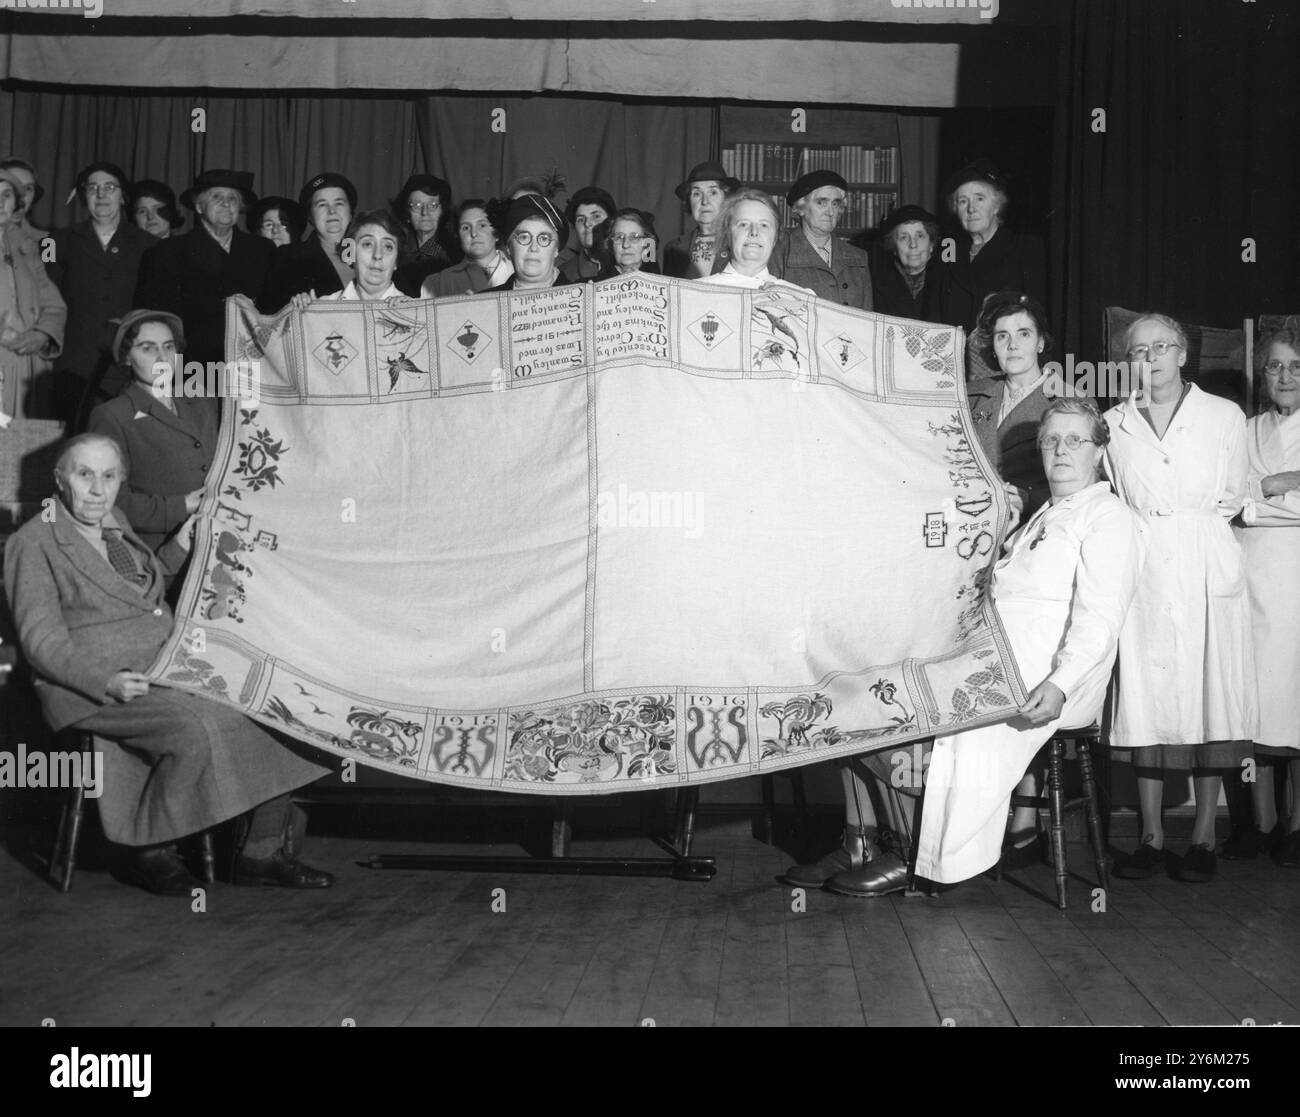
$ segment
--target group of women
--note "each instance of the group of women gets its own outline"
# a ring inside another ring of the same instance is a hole
[[[991,588],[1031,694],[1013,721],[935,742],[915,872],[936,881],[960,880],[997,862],[1024,863],[1040,855],[1036,809],[1022,801],[1004,835],[1013,788],[1052,729],[1095,719],[1118,652],[1112,745],[1130,752],[1137,776],[1141,821],[1139,848],[1118,867],[1121,876],[1141,877],[1166,864],[1183,881],[1206,881],[1215,874],[1215,812],[1222,775],[1253,755],[1255,824],[1233,838],[1225,857],[1271,852],[1286,865],[1300,864],[1300,796],[1280,819],[1273,772],[1280,762],[1300,777],[1300,689],[1290,686],[1300,599],[1289,575],[1300,551],[1300,512],[1300,335],[1283,331],[1261,346],[1271,409],[1253,419],[1182,379],[1189,343],[1178,323],[1158,313],[1140,317],[1125,340],[1129,360],[1149,368],[1150,390],[1100,415],[1089,403],[1048,399],[1042,363],[1052,344],[1041,302],[1045,285],[1040,244],[1008,229],[1008,179],[983,160],[961,169],[944,187],[944,201],[965,232],[950,263],[938,259],[939,219],[916,205],[897,209],[883,226],[878,260],[836,235],[848,185],[829,170],[804,175],[786,195],[799,224],[786,230],[769,195],[743,187],[716,163],[697,164],[676,190],[694,225],[661,249],[651,214],[621,206],[598,186],[576,191],[563,211],[528,183],[500,199],[452,199],[449,184],[434,175],[412,175],[387,207],[358,212],[356,189],[342,174],[317,175],[293,198],[257,198],[233,177],[199,181],[182,199],[227,253],[244,233],[229,227],[243,208],[250,235],[275,245],[254,296],[265,311],[317,299],[439,298],[490,290],[534,290],[646,270],[727,286],[797,286],[839,303],[972,330],[971,425],[1022,523],[992,575]],[[58,233],[49,270],[12,237],[0,275],[0,354],[6,415],[33,413],[19,391],[37,363],[62,356],[77,376],[94,378],[111,362],[123,373],[123,403],[101,404],[89,427],[115,434],[131,455],[130,508],[161,541],[194,509],[215,441],[210,417],[148,391],[158,358],[178,362],[194,324],[167,310],[130,309],[141,256],[181,225],[175,197],[162,182],[130,183],[116,165],[96,162],[77,177],[87,219]],[[904,888],[908,870],[897,853],[881,846],[871,792],[856,769],[845,768],[847,824],[843,844],[815,865],[791,868],[790,880],[864,897]],[[1197,800],[1190,848],[1177,860],[1167,854],[1161,810],[1165,771],[1191,772]],[[22,181],[0,167],[0,231],[22,209]],[[166,459],[168,441],[200,448],[179,464]],[[207,203],[231,207],[228,224],[207,221]],[[140,413],[150,418],[154,442],[141,442]],[[991,756],[1000,778],[986,780]]]

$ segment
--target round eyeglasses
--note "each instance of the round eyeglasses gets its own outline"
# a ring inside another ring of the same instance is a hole
[[[543,231],[535,233],[521,232],[513,233],[510,238],[511,242],[525,248],[535,245],[542,248],[548,247],[557,241],[554,233]]]
[[[429,213],[438,211],[442,208],[441,202],[435,201],[426,203],[412,202],[408,203],[408,208],[410,212],[417,213]]]
[[[648,234],[639,233],[633,234],[622,234],[612,235],[610,238],[611,243],[622,244],[620,245],[639,244],[648,238]]]

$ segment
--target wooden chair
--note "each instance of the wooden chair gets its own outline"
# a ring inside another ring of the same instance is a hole
[[[62,811],[54,847],[50,857],[49,870],[51,878],[63,893],[70,892],[84,816],[85,789],[82,784],[71,789]],[[202,878],[207,884],[215,881],[215,863],[211,830],[205,830],[199,835],[202,861]],[[86,770],[95,745],[95,736],[87,731],[76,731],[76,745],[82,756],[82,772]]]
[[[1254,326],[1251,320],[1245,319],[1240,330],[1196,325],[1180,321],[1188,340],[1187,361],[1183,369],[1184,377],[1205,391],[1236,402],[1248,416],[1254,414],[1257,404],[1256,380],[1253,359]],[[1103,310],[1103,340],[1108,362],[1120,362],[1128,360],[1123,348],[1124,335],[1130,325],[1141,316],[1139,312],[1112,306]]]
[[[1068,812],[1086,807],[1088,832],[1100,884],[1103,889],[1110,889],[1110,881],[1099,799],[1093,764],[1092,746],[1100,742],[1100,727],[1094,724],[1083,728],[1058,730],[1049,740],[1045,747],[1047,756],[1047,779],[1044,797],[1013,797],[1013,803],[1018,806],[1048,807],[1050,820],[1049,837],[1052,861],[1054,866],[1057,906],[1063,912],[1067,907],[1068,866],[1066,854],[1065,825]],[[1066,744],[1073,741],[1080,768],[1083,796],[1068,800],[1065,796],[1064,765]],[[1000,865],[994,876],[1001,879]]]
[[[800,825],[807,820],[808,812],[802,769],[795,768],[780,773],[768,773],[761,776],[762,807],[757,822],[757,836],[766,845],[773,845],[777,810],[775,800],[775,776],[779,774],[790,780],[794,809]],[[683,856],[689,856],[694,837],[699,795],[699,786],[689,786],[677,792],[675,810],[674,845]]]

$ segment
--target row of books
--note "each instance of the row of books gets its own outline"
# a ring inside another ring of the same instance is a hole
[[[876,228],[898,204],[898,195],[893,192],[850,190],[847,194],[845,211],[837,230],[838,234],[846,236],[861,230]],[[789,227],[797,223],[797,218],[783,195],[773,195],[773,200],[781,214],[783,227]]]
[[[898,149],[894,147],[864,147],[860,145],[826,146],[795,145],[775,143],[740,143],[722,150],[722,164],[728,174],[747,182],[790,182],[811,171],[832,170],[851,183],[892,185],[898,181]]]

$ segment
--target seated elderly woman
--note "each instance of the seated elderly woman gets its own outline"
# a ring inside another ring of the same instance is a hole
[[[604,227],[605,233],[603,239],[613,265],[606,277],[641,271],[657,274],[659,270],[656,260],[658,240],[652,214],[630,207],[626,207],[617,211]]]
[[[568,224],[548,199],[536,194],[524,194],[511,203],[505,214],[502,224],[515,274],[490,290],[533,290],[566,285],[556,260],[569,231]]]
[[[220,415],[215,399],[185,396],[180,390],[185,342],[181,321],[169,312],[143,309],[132,311],[121,320],[114,337],[113,352],[119,366],[130,371],[131,380],[117,398],[99,405],[91,414],[87,430],[112,438],[122,452],[123,477],[117,500],[118,507],[146,545],[154,552],[197,511],[217,443]]]
[[[134,182],[130,192],[128,210],[138,228],[161,240],[169,239],[173,232],[184,224],[178,209],[175,193],[167,184],[157,180],[143,179]]]
[[[807,290],[771,274],[767,266],[775,249],[781,217],[771,198],[760,190],[744,189],[730,195],[722,207],[718,223],[721,258],[727,262],[721,271],[703,277],[700,282],[729,286],[756,288],[766,285],[774,285],[803,290]]]
[[[248,837],[236,862],[234,883],[300,888],[327,888],[333,877],[296,861],[285,846],[293,814],[288,793],[326,773],[326,769],[300,756],[234,709],[183,691],[153,685],[144,673],[172,632],[172,614],[163,599],[164,563],[174,564],[189,547],[190,531],[182,531],[159,559],[140,540],[114,506],[125,474],[120,448],[110,437],[87,433],[65,443],[55,468],[58,502],[23,526],[8,542],[4,557],[5,592],[46,719],[55,731],[69,727],[89,731],[121,747],[105,747],[103,792],[98,807],[106,837],[126,848],[123,875],[130,882],[160,894],[186,895],[200,883],[185,869],[174,842],[254,808]]]
[[[611,274],[611,263],[607,256],[605,244],[598,234],[607,221],[616,213],[618,208],[611,195],[600,187],[588,186],[580,189],[573,194],[566,206],[564,215],[576,234],[578,245],[576,251],[566,248],[561,252],[558,262],[566,282],[575,283],[604,278]]]
[[[683,278],[701,278],[713,273],[716,252],[721,243],[719,235],[721,211],[726,197],[741,187],[740,181],[728,175],[718,162],[709,161],[694,166],[683,182],[675,188],[675,193],[689,209],[695,228],[666,244],[663,254],[663,274]]]
[[[873,297],[875,311],[892,316],[932,322],[939,322],[939,300],[943,265],[935,250],[939,242],[939,220],[920,206],[909,205],[894,209],[881,227],[881,247],[885,258],[873,270]]]
[[[306,220],[302,210],[296,202],[286,197],[273,195],[262,198],[248,211],[248,231],[272,242],[278,248],[298,243],[306,230]]]
[[[9,263],[10,284],[0,284],[0,432],[13,418],[24,417],[52,419],[58,417],[59,406],[49,370],[61,349],[67,316],[65,302],[41,262],[40,243],[20,234],[13,223],[24,207],[24,184],[10,171],[0,169],[0,253]]]
[[[1051,497],[1008,541],[991,577],[991,594],[1025,683],[1032,689],[1011,721],[936,738],[928,770],[915,870],[918,877],[949,884],[980,874],[999,860],[1012,791],[1031,759],[1057,729],[1087,726],[1099,717],[1116,654],[1121,627],[1138,586],[1146,551],[1143,525],[1099,477],[1104,449],[1110,438],[1107,426],[1090,401],[1058,398],[1044,412],[1037,437]],[[899,877],[897,866],[881,864],[878,872]]]
[[[788,191],[787,201],[798,218],[798,226],[781,237],[771,268],[774,275],[813,291],[818,297],[844,305],[866,310],[873,309],[872,284],[867,252],[834,235],[845,208],[848,184],[839,174],[828,170],[818,170],[801,176]]]
[[[499,235],[493,216],[503,218],[506,207],[499,203],[472,198],[463,200],[453,211],[453,221],[464,256],[462,260],[426,279],[422,285],[420,293],[422,298],[444,297],[477,293],[505,283],[514,272],[508,255],[499,248]]]
[[[1233,835],[1221,850],[1226,859],[1248,859],[1270,851],[1279,864],[1300,868],[1300,687],[1295,684],[1300,675],[1300,587],[1295,576],[1300,569],[1300,330],[1289,326],[1264,334],[1259,341],[1265,388],[1272,407],[1247,420],[1246,447],[1249,460],[1248,492],[1235,533],[1243,548],[1252,620],[1252,631],[1259,701],[1259,731],[1255,736],[1256,779],[1251,786],[1255,825],[1245,832]],[[1291,775],[1291,801],[1289,826],[1279,820],[1275,795],[1275,769]]]

